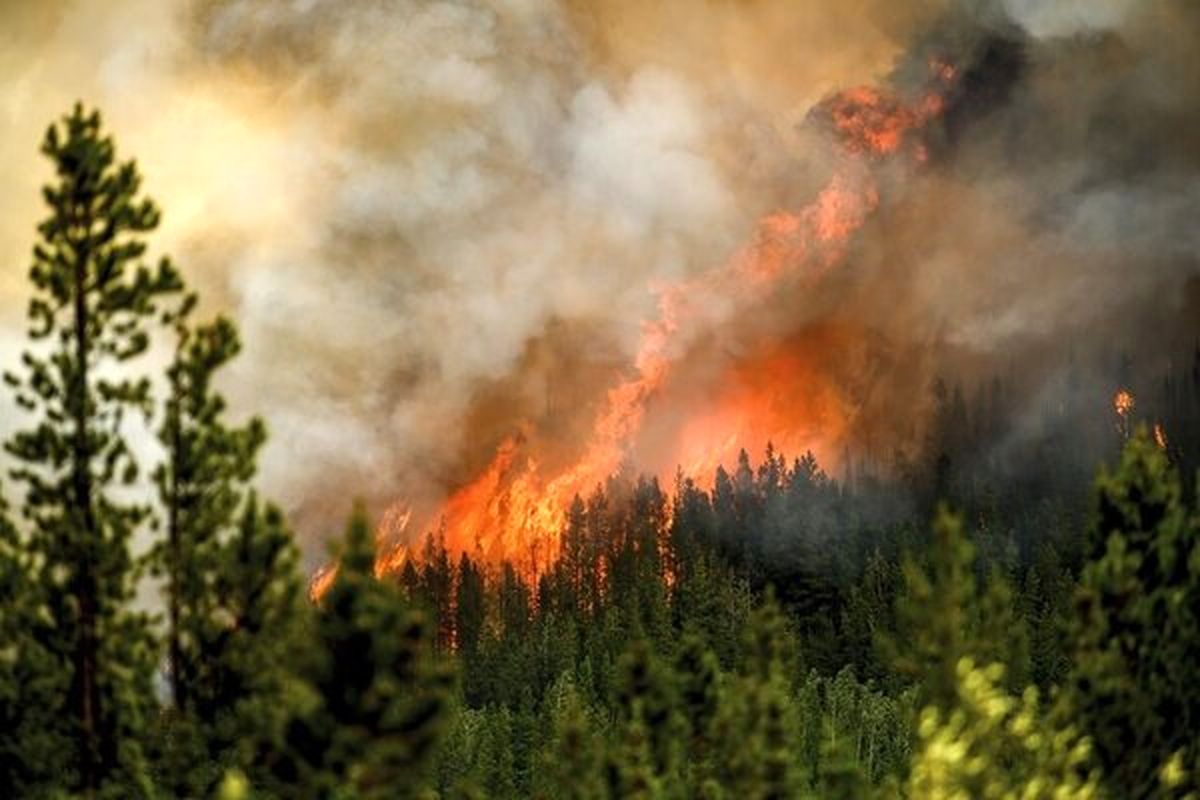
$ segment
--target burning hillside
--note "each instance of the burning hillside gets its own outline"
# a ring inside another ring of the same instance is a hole
[[[380,537],[396,556],[442,526],[453,549],[546,563],[563,503],[623,467],[672,482],[677,467],[706,485],[716,464],[772,443],[791,456],[811,449],[830,473],[898,475],[926,442],[936,378],[963,385],[969,405],[995,377],[1013,386],[1002,401],[1013,420],[977,457],[1007,459],[1047,432],[1042,410],[1070,409],[1076,389],[1106,406],[1086,411],[1108,435],[1114,386],[1137,392],[1137,418],[1162,419],[1175,451],[1187,437],[1145,382],[1196,340],[1196,203],[1195,4],[969,2],[729,3],[575,1],[347,2],[121,2],[59,14],[56,2],[14,15],[2,142],[11,164],[36,143],[45,121],[79,97],[105,108],[166,210],[161,246],[194,271],[205,297],[243,325],[246,352],[227,379],[231,410],[247,413],[269,406],[272,437],[262,457],[263,492],[281,502],[315,568],[354,496],[384,520]],[[23,167],[13,173],[0,238],[12,264],[25,258],[32,205],[42,174]],[[41,54],[52,50],[77,54],[46,72]]]
[[[524,421],[502,442],[485,468],[436,507],[418,513],[402,499],[386,514],[378,535],[386,546],[376,567],[381,575],[398,569],[411,554],[413,537],[437,532],[452,553],[466,552],[493,563],[510,561],[535,574],[555,559],[564,513],[572,499],[602,484],[628,463],[668,484],[677,469],[700,483],[708,483],[718,465],[734,463],[740,448],[773,444],[788,453],[814,452],[829,465],[846,442],[846,423],[855,411],[825,367],[826,353],[846,346],[847,331],[811,330],[783,341],[766,337],[710,375],[710,386],[693,397],[673,390],[675,372],[694,368],[698,342],[733,318],[752,315],[782,287],[809,287],[843,264],[855,234],[881,202],[875,174],[885,162],[903,170],[918,168],[927,158],[922,131],[939,116],[955,80],[955,68],[933,59],[924,90],[909,99],[870,87],[853,88],[827,99],[809,115],[829,130],[837,158],[830,178],[807,205],[770,214],[760,221],[750,242],[726,262],[700,275],[657,289],[658,317],[644,321],[640,345],[624,376],[607,390],[586,441],[566,464],[548,466],[539,450],[541,435]]]

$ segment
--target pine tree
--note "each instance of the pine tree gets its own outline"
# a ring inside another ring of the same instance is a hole
[[[514,744],[514,714],[507,708],[490,709],[485,715],[477,744],[478,782],[481,787],[486,787],[488,797],[497,800],[513,800],[519,796],[517,785],[516,748]]]
[[[227,770],[232,765],[258,783],[264,778],[261,763],[281,734],[288,712],[293,681],[290,660],[311,624],[303,579],[298,569],[299,555],[292,534],[278,509],[271,505],[261,506],[253,492],[245,500],[236,526],[217,548],[207,619],[196,619],[196,673],[188,693],[191,718],[199,724],[206,750],[204,759]]]
[[[152,269],[141,263],[146,247],[141,236],[158,226],[159,212],[152,202],[139,196],[141,179],[133,162],[116,163],[113,141],[102,133],[99,113],[77,108],[47,131],[41,150],[54,164],[57,179],[42,192],[52,212],[39,226],[30,275],[36,293],[29,304],[30,335],[40,350],[23,355],[24,379],[6,373],[22,408],[39,416],[34,425],[10,438],[6,449],[22,463],[12,474],[25,488],[24,512],[32,527],[31,546],[38,559],[38,579],[45,588],[56,633],[47,644],[69,672],[69,692],[58,703],[70,730],[71,787],[89,796],[119,780],[125,794],[146,793],[140,736],[153,695],[150,688],[153,666],[149,619],[129,612],[133,562],[127,543],[147,515],[145,508],[122,501],[116,490],[137,480],[138,468],[123,435],[128,412],[150,412],[150,380],[130,373],[131,362],[149,347],[148,326],[160,298],[181,288],[176,272],[165,259]]]
[[[1093,560],[1083,570],[1072,631],[1074,664],[1068,681],[1070,706],[1092,738],[1097,760],[1115,797],[1144,797],[1156,792],[1160,777],[1169,777],[1178,794],[1200,789],[1200,651],[1200,517],[1184,503],[1179,476],[1143,428],[1130,440],[1115,471],[1102,473],[1097,485],[1097,508],[1091,542]]]
[[[729,796],[781,800],[798,796],[802,789],[797,710],[789,677],[795,668],[797,657],[794,638],[771,592],[753,614],[743,644],[745,660],[740,673],[724,693],[720,709],[714,720],[712,738],[721,748],[717,756],[719,782]]]
[[[842,635],[846,642],[848,662],[854,665],[865,678],[878,680],[886,677],[887,672],[874,645],[875,639],[894,627],[894,602],[900,578],[895,562],[885,558],[876,548],[868,558],[861,580],[850,590],[843,618]]]
[[[974,548],[963,534],[961,519],[943,507],[938,510],[933,526],[934,536],[929,552],[930,568],[928,575],[911,556],[906,558],[902,566],[905,591],[896,599],[896,632],[884,632],[878,638],[885,660],[891,663],[903,674],[920,682],[923,701],[944,709],[952,707],[957,697],[957,666],[959,659],[972,652],[968,626],[975,613]]]
[[[1004,677],[1006,689],[1018,695],[1030,682],[1031,670],[1029,636],[1027,624],[1016,605],[1013,590],[1007,578],[998,568],[994,567],[988,575],[984,589],[978,601],[977,619],[975,625],[973,655],[982,663],[1001,663],[1005,665]]]
[[[583,600],[584,575],[587,568],[587,518],[585,506],[581,498],[577,494],[568,509],[562,539],[561,553],[558,564],[558,568],[577,603]],[[580,607],[580,611],[591,610]]]
[[[276,510],[261,511],[247,496],[246,484],[255,474],[257,453],[265,439],[265,428],[257,417],[242,426],[231,426],[225,421],[226,402],[212,385],[217,372],[239,352],[240,345],[234,324],[220,317],[210,324],[194,325],[189,321],[198,299],[190,293],[167,318],[176,331],[175,351],[167,373],[168,394],[159,435],[167,458],[154,474],[166,521],[166,536],[153,554],[153,564],[166,578],[167,648],[172,706],[160,779],[178,794],[205,794],[231,760],[246,769],[252,746],[238,759],[239,738],[248,744],[268,734],[257,725],[271,716],[245,715],[246,704],[275,708],[279,704],[255,695],[278,693],[280,666],[269,661],[269,654],[279,655],[278,641],[289,633],[297,608],[299,584],[294,546]]]
[[[922,712],[918,728],[919,742],[903,796],[933,800],[976,798],[983,800],[1007,800],[1018,797],[1033,800],[1098,800],[1102,795],[1097,773],[1086,768],[1088,742],[1073,725],[1053,725],[1042,711],[1036,689],[1030,687],[1019,697],[1010,696],[999,685],[1004,673],[1002,664],[978,667],[970,657],[963,657],[956,666],[954,694],[946,711],[930,704]]]
[[[6,797],[46,796],[70,768],[63,758],[69,744],[58,721],[55,706],[66,693],[67,675],[45,643],[53,634],[42,585],[34,579],[35,567],[27,548],[7,516],[8,510],[0,497],[0,643],[0,748],[0,789]]]
[[[576,692],[572,689],[553,710],[553,734],[549,745],[542,754],[541,764],[542,784],[535,796],[549,800],[597,800],[605,796],[602,768],[602,748],[586,710]]]
[[[721,704],[721,676],[717,658],[705,645],[702,638],[694,631],[684,632],[675,661],[675,671],[678,678],[681,713],[687,727],[685,778],[689,793],[694,796],[699,795],[711,778],[713,767],[711,762],[715,744],[712,739],[713,724]]]
[[[274,790],[283,797],[324,798],[392,798],[416,796],[429,776],[433,751],[443,734],[448,719],[452,676],[433,659],[434,635],[422,614],[411,608],[397,587],[374,578],[375,545],[364,510],[359,506],[351,518],[341,552],[337,576],[323,599],[312,633],[313,649],[301,671],[308,691],[287,725],[282,750],[272,767]]]
[[[644,639],[632,643],[619,662],[617,691],[615,700],[619,715],[618,740],[610,773],[616,776],[615,792],[618,797],[682,797],[684,789],[682,778],[682,746],[685,733],[685,724],[679,712],[674,676],[655,656]]]
[[[189,318],[198,298],[190,293],[170,318],[175,327],[176,343],[173,359],[167,371],[169,392],[159,435],[167,457],[154,474],[166,520],[166,538],[156,554],[156,562],[166,579],[168,614],[167,644],[172,701],[177,711],[188,712],[194,704],[187,695],[200,667],[197,643],[210,612],[206,605],[212,602],[211,589],[221,536],[230,528],[245,493],[245,483],[254,475],[256,455],[265,439],[265,428],[257,417],[243,427],[229,427],[224,420],[225,400],[212,386],[216,372],[235,357],[240,347],[235,327],[223,317],[208,325],[192,326]]]
[[[475,565],[465,552],[459,562],[454,608],[455,622],[455,638],[457,649],[468,663],[474,655],[479,645],[484,630],[485,616],[485,587],[484,576],[480,568]]]
[[[427,536],[420,561],[420,595],[424,609],[431,619],[437,645],[442,651],[449,651],[453,637],[454,616],[452,607],[454,598],[453,587],[454,569],[445,545],[445,530],[440,528],[436,535]]]
[[[1076,583],[1070,572],[1062,566],[1056,548],[1044,542],[1038,549],[1033,566],[1027,571],[1022,592],[1022,599],[1029,632],[1030,670],[1033,683],[1042,688],[1060,684],[1070,666],[1065,639],[1066,624],[1071,608],[1070,600]]]
[[[826,733],[822,738],[820,762],[816,783],[820,790],[819,795],[823,800],[858,800],[871,796],[870,787],[863,770],[850,748],[848,739]],[[808,724],[818,724],[815,720]]]

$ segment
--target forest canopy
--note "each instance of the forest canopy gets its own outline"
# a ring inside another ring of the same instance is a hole
[[[252,489],[264,421],[232,422],[214,378],[241,348],[236,324],[226,317],[198,321],[199,299],[170,260],[147,261],[147,239],[161,216],[132,161],[120,161],[97,113],[79,106],[48,129],[41,151],[55,167],[30,271],[29,349],[6,379],[29,423],[6,442],[10,478],[23,502],[0,520],[0,785],[13,797],[763,797],[1184,798],[1200,789],[1200,511],[1193,474],[1200,443],[1200,349],[1189,373],[1164,375],[1160,400],[1171,437],[1134,419],[1119,398],[1110,426],[1059,426],[1014,462],[972,459],[1007,424],[1001,379],[969,406],[960,387],[932,386],[936,409],[921,454],[893,473],[828,476],[811,453],[790,459],[770,446],[756,464],[744,451],[705,488],[680,472],[673,486],[620,471],[564,511],[559,556],[546,567],[450,550],[437,529],[394,572],[379,574],[376,534],[362,505],[353,509],[322,593],[309,597],[288,523]],[[139,418],[160,442],[162,459],[146,464],[130,445],[128,418]],[[151,576],[163,601],[148,611],[133,599]],[[152,375],[146,354],[156,347],[170,354],[163,375]],[[139,553],[130,545],[137,531],[149,531],[155,544]]]

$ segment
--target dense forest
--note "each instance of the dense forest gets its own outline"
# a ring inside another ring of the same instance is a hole
[[[47,132],[42,150],[55,169],[33,253],[28,352],[7,379],[27,425],[6,442],[15,507],[0,522],[0,789],[5,797],[393,798],[398,797],[685,798],[1196,798],[1200,785],[1200,521],[1194,481],[1200,450],[1200,351],[1181,354],[1185,367],[1145,381],[1138,408],[1060,409],[1055,422],[1001,450],[994,446],[1015,422],[1003,377],[965,388],[947,380],[932,387],[934,413],[922,451],[883,467],[852,463],[835,479],[809,454],[744,454],[706,486],[619,474],[570,506],[563,521],[561,556],[547,572],[450,553],[436,530],[397,575],[375,578],[375,539],[364,509],[355,509],[336,551],[338,574],[318,601],[309,600],[296,546],[282,513],[251,488],[267,428],[261,420],[233,423],[213,380],[239,350],[238,330],[228,318],[197,321],[199,301],[172,262],[144,257],[161,212],[142,194],[136,165],[119,161],[96,113],[77,108]],[[137,458],[131,432],[140,423],[155,435],[163,458],[154,466]],[[144,366],[154,351],[169,354],[162,376]],[[149,585],[162,600],[148,607],[134,596]]]

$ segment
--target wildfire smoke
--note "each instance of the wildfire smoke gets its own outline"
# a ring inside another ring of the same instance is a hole
[[[955,69],[939,61],[931,63],[930,87],[911,105],[878,89],[858,86],[827,99],[813,113],[832,121],[838,155],[832,176],[811,202],[796,210],[779,210],[761,219],[752,241],[723,266],[658,290],[658,318],[645,322],[630,377],[610,388],[580,456],[564,468],[547,475],[529,444],[534,438],[524,433],[505,439],[487,467],[432,513],[417,530],[436,530],[451,553],[468,552],[491,564],[505,561],[522,565],[533,575],[557,558],[559,534],[569,503],[614,476],[635,450],[647,414],[654,410],[679,420],[673,443],[658,442],[658,460],[634,465],[655,472],[664,483],[676,468],[697,482],[709,482],[717,466],[732,463],[740,447],[773,442],[829,456],[837,451],[848,410],[830,379],[804,360],[804,347],[774,345],[733,365],[718,383],[726,388],[706,404],[688,409],[654,409],[677,361],[685,359],[691,343],[729,318],[751,312],[786,281],[814,282],[843,262],[851,239],[881,201],[873,175],[874,161],[905,156],[915,165],[926,159],[920,131],[944,109],[943,94],[953,86]],[[397,542],[380,555],[376,572],[392,572],[413,556],[407,538],[411,515],[409,502],[400,501],[382,526],[378,538]],[[789,393],[787,402],[778,402],[781,393]]]
[[[135,156],[166,216],[151,249],[175,256],[211,305],[238,320],[247,347],[223,386],[235,411],[264,413],[273,432],[261,464],[262,491],[284,505],[315,568],[356,495],[378,515],[393,560],[440,527],[456,549],[545,564],[564,503],[624,466],[671,482],[678,467],[702,482],[741,449],[812,450],[830,474],[845,475],[850,463],[902,464],[924,441],[937,376],[962,383],[969,400],[999,375],[1011,424],[997,428],[980,460],[1010,458],[1073,408],[1111,436],[1113,385],[1137,388],[1140,413],[1171,425],[1172,449],[1188,442],[1146,379],[1195,342],[1200,305],[1196,130],[1200,123],[1196,38],[1200,6],[1187,0],[1037,3],[1014,0],[635,2],[631,0],[309,0],[116,0],[102,4],[48,0],[0,9],[0,161],[8,191],[0,199],[0,248],[8,265],[24,264],[45,176],[32,158],[47,121],[79,99],[101,108],[125,156]],[[0,349],[14,362],[24,337],[24,270],[10,269],[0,284]],[[153,460],[152,435],[134,445]]]

